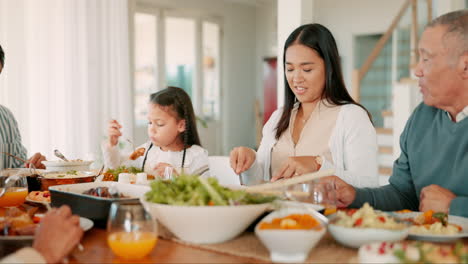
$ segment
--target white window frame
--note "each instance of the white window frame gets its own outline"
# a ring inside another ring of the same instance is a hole
[[[200,10],[175,9],[161,7],[156,5],[152,5],[144,1],[134,0],[131,4],[129,15],[131,38],[130,53],[132,57],[132,63],[131,67],[132,73],[132,94],[133,98],[135,89],[134,85],[133,74],[135,69],[134,60],[134,19],[135,13],[143,13],[157,16],[157,22],[156,32],[157,40],[156,60],[157,70],[157,83],[158,87],[167,87],[166,72],[165,41],[165,22],[167,17],[173,17],[193,19],[195,22],[195,62],[193,74],[192,101],[196,115],[204,118],[203,113],[203,89],[204,85],[203,74],[203,48],[202,43],[203,29],[203,22],[210,22],[218,25],[220,30],[219,43],[220,48],[219,55],[219,65],[223,65],[222,51],[223,43],[223,27],[222,18],[210,15]],[[223,81],[222,70],[220,66],[219,75],[219,110],[218,121],[222,116],[222,85]]]

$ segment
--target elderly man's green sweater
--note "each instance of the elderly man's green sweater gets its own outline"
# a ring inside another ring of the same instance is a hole
[[[450,204],[450,214],[468,217],[468,117],[457,123],[453,122],[445,111],[422,104],[419,104],[408,121],[400,138],[401,155],[394,163],[392,175],[389,180],[390,184],[379,188],[369,188],[357,189],[356,198],[350,207],[360,207],[364,202],[368,202],[376,208],[387,211],[406,209],[418,210],[420,193],[423,188],[432,184],[438,185],[451,191],[457,196]]]

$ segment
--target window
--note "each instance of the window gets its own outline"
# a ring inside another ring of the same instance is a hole
[[[220,90],[221,76],[220,72],[221,56],[221,24],[213,18],[207,19],[199,15],[189,15],[185,11],[182,15],[175,10],[168,11],[137,5],[134,15],[134,82],[135,122],[136,130],[146,124],[148,95],[167,86],[175,86],[183,88],[191,97],[197,116],[207,120],[220,120]],[[135,135],[144,135],[137,131]]]
[[[158,82],[157,77],[157,72],[158,70],[156,61],[157,39],[156,31],[157,25],[157,18],[155,14],[136,13],[134,17],[134,63],[135,67],[134,76],[134,84],[135,88],[134,99],[134,113],[136,126],[144,126],[147,122],[147,111],[148,95],[155,91]]]
[[[202,112],[205,118],[219,120],[220,114],[220,41],[220,28],[218,24],[209,22],[203,22],[203,34],[202,38],[203,54],[203,92]]]

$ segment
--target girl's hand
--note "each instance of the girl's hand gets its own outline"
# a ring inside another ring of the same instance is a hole
[[[115,120],[110,120],[108,126],[108,132],[109,144],[110,146],[114,146],[118,144],[118,140],[120,136],[122,136],[121,130],[119,129],[123,127]]]
[[[271,180],[271,183],[279,179],[284,178],[289,178],[307,173],[314,172],[318,170],[319,166],[316,161],[316,156],[298,156],[294,157],[289,157],[283,164],[280,168],[277,173]]]
[[[239,174],[247,170],[251,167],[254,162],[256,158],[256,153],[253,149],[246,147],[236,147],[231,151],[230,156],[230,164],[232,168],[235,172],[237,174]]]
[[[172,170],[172,174],[175,174],[177,177],[177,173],[176,171],[171,164],[165,163],[159,163],[154,167],[154,171],[156,171],[156,174],[162,177],[166,176],[164,174],[167,167],[171,168]]]

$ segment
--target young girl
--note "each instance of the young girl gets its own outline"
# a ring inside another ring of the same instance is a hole
[[[102,147],[104,160],[106,167],[113,169],[122,165],[137,167],[150,174],[164,177],[165,170],[169,170],[178,175],[183,167],[185,173],[202,173],[203,176],[208,176],[207,170],[208,166],[208,151],[202,148],[197,130],[195,116],[192,104],[189,96],[183,89],[175,87],[169,87],[158,92],[151,94],[150,99],[148,115],[148,136],[150,141],[137,148],[134,153],[122,156],[117,146],[119,137],[123,134],[119,131],[122,126],[114,119],[109,122],[108,132],[109,140]]]

